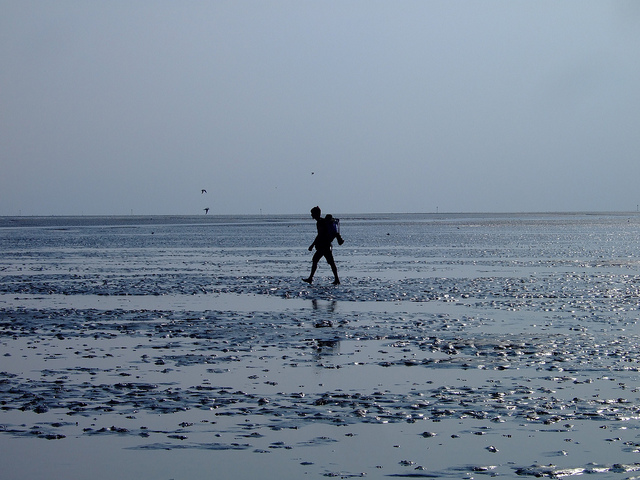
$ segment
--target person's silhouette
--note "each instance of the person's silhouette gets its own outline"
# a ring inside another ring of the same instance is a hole
[[[319,260],[324,256],[330,266],[334,275],[334,285],[340,284],[337,269],[332,252],[332,242],[335,237],[341,246],[344,241],[335,227],[332,216],[328,215],[324,218],[321,217],[321,209],[317,206],[311,209],[311,215],[317,224],[317,234],[313,242],[309,248],[311,252],[315,246],[316,251],[312,259],[312,266],[310,276],[302,280],[310,284],[313,282],[313,277],[316,271]]]

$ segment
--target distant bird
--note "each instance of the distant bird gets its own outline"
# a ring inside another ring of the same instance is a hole
[[[313,176],[315,172],[311,172],[311,173]]]
[[[203,194],[207,193],[208,192],[204,189],[202,189],[201,192]]]
[[[207,207],[208,208],[204,208],[205,214],[208,214],[209,208]]]

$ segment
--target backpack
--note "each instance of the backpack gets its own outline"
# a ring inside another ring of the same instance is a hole
[[[332,241],[340,234],[340,230],[339,219],[334,219],[331,215],[327,215],[325,218],[326,225],[328,237],[330,238],[330,241]]]

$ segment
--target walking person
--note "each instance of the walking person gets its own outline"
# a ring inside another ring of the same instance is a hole
[[[310,246],[308,251],[312,251],[315,246],[316,251],[312,259],[312,266],[310,276],[302,280],[310,284],[313,282],[313,277],[316,271],[319,260],[324,256],[330,266],[334,275],[334,285],[340,284],[337,268],[332,253],[332,242],[335,237],[341,246],[344,242],[338,231],[337,225],[337,221],[334,222],[332,215],[327,215],[324,219],[321,215],[321,209],[317,206],[311,209],[311,217],[316,220],[317,232],[314,242]]]

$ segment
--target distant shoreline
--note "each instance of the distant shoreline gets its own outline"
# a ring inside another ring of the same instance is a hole
[[[418,216],[422,215],[435,216],[489,216],[520,215],[624,215],[635,214],[640,215],[640,211],[635,210],[623,211],[587,211],[533,211],[461,212],[383,212],[361,213],[357,212],[345,213],[332,213],[338,215],[351,217],[401,216]],[[0,219],[9,218],[122,218],[180,218],[235,217],[241,218],[268,217],[307,217],[307,213],[254,213],[222,214],[212,213],[210,214],[57,214],[47,215],[43,214],[23,215],[0,215]]]
[[[215,225],[231,223],[236,224],[276,223],[280,222],[293,223],[306,222],[310,217],[306,214],[212,214],[206,215],[71,215],[31,216],[0,216],[0,228],[33,227],[52,227],[69,226],[73,227],[122,226],[184,225]],[[634,211],[586,212],[514,212],[420,213],[373,213],[359,214],[333,213],[334,216],[348,222],[386,221],[394,223],[400,221],[426,221],[453,221],[489,219],[506,220],[517,218],[535,219],[577,217],[640,217],[640,212]]]

